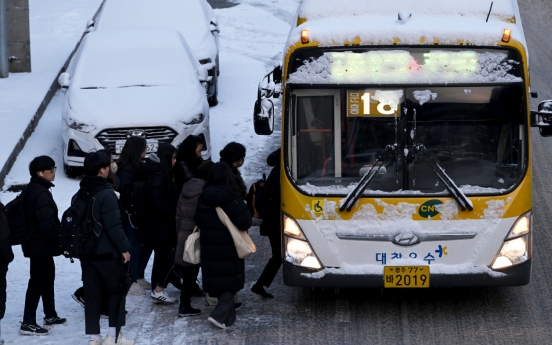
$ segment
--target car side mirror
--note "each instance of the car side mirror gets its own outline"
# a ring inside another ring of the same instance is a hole
[[[552,136],[552,100],[545,100],[538,105],[538,111],[531,111],[531,125],[539,128],[540,135],[544,137],[548,137]]]
[[[58,78],[58,82],[61,88],[65,88],[66,89],[69,87],[71,80],[69,73],[65,72],[64,72],[60,74]]]
[[[273,133],[274,125],[274,105],[272,101],[268,99],[264,98],[263,99],[259,99],[255,102],[253,118],[254,122],[254,130],[257,135],[270,135]]]

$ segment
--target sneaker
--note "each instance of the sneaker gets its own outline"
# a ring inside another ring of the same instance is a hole
[[[180,307],[178,313],[178,315],[179,317],[196,316],[201,314],[201,310],[200,309],[196,309],[190,306],[185,306],[187,307]]]
[[[147,279],[142,278],[141,279],[137,279],[137,281],[136,283],[145,290],[148,291],[152,289],[151,283],[146,280]]]
[[[76,302],[84,308],[85,306],[85,302],[84,298],[80,297],[82,296],[77,296],[76,294],[72,294],[71,296],[75,302]]]
[[[222,329],[225,329],[226,327],[227,326],[223,323],[221,323],[217,321],[213,318],[209,316],[207,320],[216,326]]]
[[[67,319],[65,318],[53,317],[51,318],[44,318],[44,321],[43,328],[48,329],[52,329],[54,326],[59,325],[67,325]]]
[[[236,312],[237,311],[243,307],[243,303],[241,302],[235,302],[234,304]]]
[[[264,287],[261,285],[255,284],[251,287],[251,291],[259,295],[264,298],[274,298],[274,295],[271,294],[265,291]]]
[[[115,341],[115,337],[110,336],[112,335],[107,335],[104,341],[103,340],[103,345],[133,345],[135,341],[127,338],[120,332],[116,342]]]
[[[46,329],[41,327],[36,324],[26,324],[22,323],[19,332],[19,334],[23,335],[44,336],[49,334],[50,332]]]
[[[141,286],[136,283],[133,283],[130,288],[128,292],[130,294],[136,296],[142,296],[146,294],[146,292]]]
[[[89,339],[88,344],[89,345],[102,345],[103,341],[103,339],[100,335],[99,339]]]
[[[177,300],[167,295],[165,291],[164,290],[160,292],[158,292],[152,291],[150,297],[154,300],[153,302],[157,304],[157,303],[168,304],[172,304],[177,302]]]

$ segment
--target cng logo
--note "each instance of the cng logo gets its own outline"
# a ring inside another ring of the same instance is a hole
[[[425,203],[421,205],[418,212],[421,217],[424,218],[434,217],[439,214],[439,210],[438,212],[436,205],[442,205],[443,203],[439,200],[433,199],[435,200],[429,200],[425,202]]]

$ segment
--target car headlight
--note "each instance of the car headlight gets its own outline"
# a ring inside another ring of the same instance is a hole
[[[80,123],[72,119],[67,119],[66,122],[69,128],[85,133],[89,133],[95,129],[95,126],[86,124]]]
[[[319,270],[323,267],[320,262],[296,221],[291,218],[291,217],[284,215],[283,222],[284,226],[285,260],[295,265],[315,270]]]
[[[531,212],[527,212],[516,220],[504,242],[491,267],[493,269],[499,269],[508,267],[522,263],[528,260],[531,255],[530,249],[531,233],[530,235],[531,227]]]
[[[182,122],[187,125],[193,125],[197,124],[202,123],[205,117],[203,114],[199,114],[195,116],[190,120],[184,121],[182,121]]]

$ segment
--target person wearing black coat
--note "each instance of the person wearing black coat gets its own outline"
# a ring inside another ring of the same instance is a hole
[[[118,199],[111,184],[106,181],[109,173],[110,160],[107,155],[101,152],[91,152],[84,159],[84,176],[80,183],[80,188],[74,198],[87,194],[93,198],[93,207],[94,231],[97,235],[95,253],[91,255],[80,257],[85,298],[85,322],[86,334],[90,335],[89,344],[100,345],[115,344],[115,338],[118,344],[135,344],[132,340],[127,339],[120,332],[117,338],[116,330],[125,324],[125,318],[124,309],[126,293],[124,286],[124,264],[130,260],[130,243],[123,229]],[[109,334],[102,343],[99,323],[102,306],[102,289],[107,289],[109,322]]]
[[[176,163],[173,168],[175,180],[177,185],[177,190],[181,190],[183,185],[191,179],[196,177],[199,166],[203,163],[203,159],[201,153],[205,145],[203,138],[195,135],[190,135],[185,138],[183,142],[179,145],[176,156]]]
[[[5,213],[5,209],[4,205],[0,201],[0,321],[4,318],[6,306],[6,290],[7,286],[6,277],[8,269],[8,265],[13,261],[14,257],[11,245],[10,237],[10,233],[8,221],[7,217]],[[0,339],[0,344],[4,343],[2,339]]]
[[[239,258],[232,238],[229,231],[219,218],[215,208],[220,206],[235,226],[244,231],[250,228],[252,220],[251,215],[240,193],[231,169],[226,163],[219,162],[214,164],[208,177],[205,189],[199,198],[198,207],[194,219],[200,230],[201,259],[203,286],[204,291],[208,292],[210,296],[218,297],[218,303],[208,319],[212,323],[221,328],[232,326],[236,317],[234,301],[234,295],[245,286],[245,267],[244,260]]]
[[[270,242],[272,255],[256,283],[252,286],[251,291],[265,298],[273,298],[273,295],[265,291],[264,287],[269,287],[276,275],[282,263],[281,252],[281,220],[280,207],[281,203],[280,192],[280,162],[281,150],[280,148],[268,155],[267,164],[273,167],[265,183],[265,186],[261,197],[262,209],[263,211],[261,216],[263,220],[260,226],[260,232],[261,236],[267,236]]]
[[[238,192],[245,201],[247,194],[247,188],[244,181],[238,168],[240,168],[244,163],[245,158],[246,154],[246,148],[242,144],[235,142],[229,142],[220,152],[220,162],[224,162],[230,166],[232,170],[236,183],[238,187]]]
[[[170,304],[175,303],[176,299],[169,296],[164,291],[168,284],[174,262],[174,252],[176,245],[176,224],[175,215],[179,195],[174,179],[172,170],[176,160],[176,148],[169,144],[160,144],[156,155],[151,153],[142,170],[143,174],[147,179],[146,204],[144,218],[147,237],[155,253],[151,280],[152,290],[150,295],[154,303]]]
[[[26,227],[30,237],[21,245],[24,256],[30,258],[30,277],[26,294],[23,321],[20,328],[19,333],[23,335],[49,335],[49,328],[59,324],[66,324],[66,319],[58,317],[55,307],[54,294],[55,268],[54,257],[62,254],[60,243],[60,222],[58,218],[58,209],[50,190],[54,186],[52,182],[55,178],[56,169],[54,160],[47,156],[40,156],[33,159],[28,167],[31,177],[30,182],[23,190],[24,215],[27,221]],[[43,328],[36,324],[36,310],[41,297],[45,316]]]

